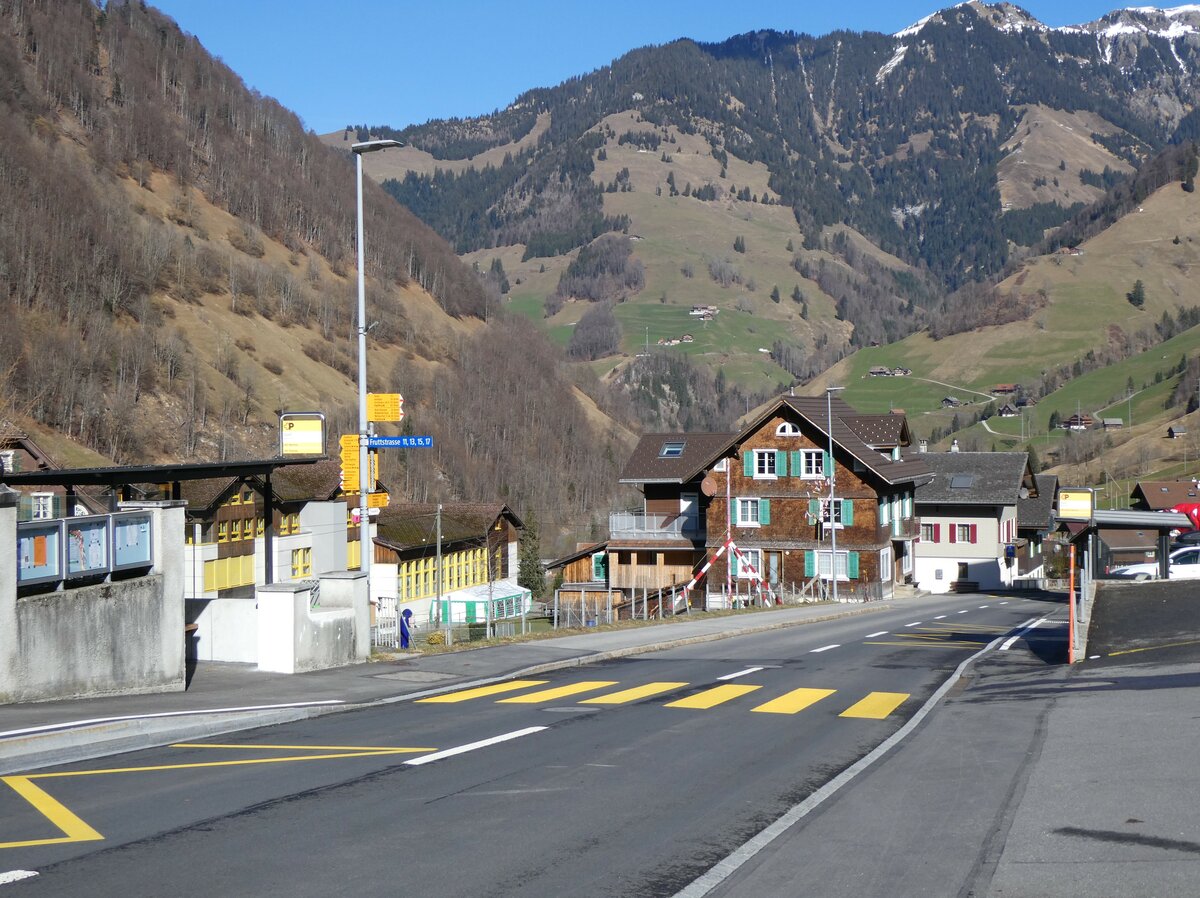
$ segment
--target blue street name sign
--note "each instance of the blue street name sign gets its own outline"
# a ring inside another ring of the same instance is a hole
[[[376,436],[368,438],[367,444],[369,449],[433,447],[433,436]]]

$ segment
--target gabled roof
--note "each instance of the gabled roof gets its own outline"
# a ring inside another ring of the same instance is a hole
[[[285,465],[276,469],[271,476],[271,486],[277,500],[286,503],[309,501],[328,501],[341,495],[341,468],[340,461],[336,459],[328,459],[309,465]]]
[[[864,441],[849,422],[857,420],[862,427],[864,419],[900,417],[904,423],[902,433],[907,435],[906,419],[901,416],[864,416],[839,397],[832,397],[828,403],[826,397],[807,397],[785,396],[747,429],[746,433],[758,428],[766,419],[778,413],[780,409],[786,407],[798,413],[825,436],[830,436],[827,418],[832,414],[832,435],[834,443],[864,465],[869,470],[889,484],[907,483],[924,479],[930,473],[921,456],[904,458],[898,461],[886,458]],[[879,428],[882,434],[895,425],[881,421]]]
[[[189,513],[201,512],[212,508],[237,483],[251,478],[219,477],[184,481],[180,485],[180,498],[187,502]]]
[[[546,563],[545,566],[548,571],[553,571],[559,568],[563,568],[572,563],[605,550],[608,545],[607,540],[580,546],[575,551]]]
[[[437,504],[427,503],[391,504],[380,511],[377,521],[375,543],[397,551],[435,546],[437,537]],[[503,516],[518,530],[524,524],[506,505],[499,503],[442,503],[441,530],[443,545],[474,541],[481,543],[497,521]]]
[[[1038,474],[1033,476],[1036,484],[1036,493],[1031,491],[1025,498],[1020,498],[1017,503],[1018,528],[1035,528],[1039,530],[1053,530],[1054,512],[1058,480],[1057,475],[1047,474]]]
[[[702,473],[730,444],[737,435],[732,433],[647,433],[642,436],[626,464],[618,480],[623,483],[686,483]],[[684,443],[678,455],[663,456],[664,447],[671,443]]]
[[[839,397],[807,397],[785,396],[769,406],[739,433],[664,434],[656,433],[643,435],[621,475],[622,483],[684,483],[697,477],[720,458],[727,454],[770,419],[779,415],[800,416],[826,440],[829,435],[828,419],[832,413],[832,434],[835,445],[861,463],[868,470],[889,484],[915,482],[930,473],[918,457],[896,461],[884,456],[874,446],[908,445],[911,441],[905,417],[901,415],[862,415]],[[674,441],[686,441],[682,453],[676,457],[662,457],[663,446]],[[873,445],[860,434],[879,442]]]
[[[1000,505],[1017,505],[1022,487],[1034,485],[1032,479],[1026,480],[1028,457],[1024,452],[961,452],[924,453],[919,455],[936,475],[932,480],[917,487],[915,497],[918,503]]]
[[[1182,481],[1144,481],[1136,484],[1131,494],[1133,501],[1148,510],[1155,511],[1170,508],[1177,504],[1191,502],[1200,502],[1200,485],[1191,479]]]

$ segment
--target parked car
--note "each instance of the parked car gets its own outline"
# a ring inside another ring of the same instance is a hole
[[[1200,579],[1200,546],[1189,546],[1171,551],[1169,558],[1169,579],[1175,580],[1190,579]],[[1114,577],[1139,580],[1159,579],[1159,562],[1148,562],[1121,566],[1113,569],[1108,573]]]

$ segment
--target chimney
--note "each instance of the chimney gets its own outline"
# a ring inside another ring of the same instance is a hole
[[[924,439],[920,439],[918,446],[918,453],[923,454],[927,452],[928,448],[928,440]]]
[[[950,449],[950,452],[955,453],[960,452],[959,448],[958,439],[953,439]]]

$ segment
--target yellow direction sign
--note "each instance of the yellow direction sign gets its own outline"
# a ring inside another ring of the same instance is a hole
[[[396,393],[369,393],[367,397],[367,419],[372,422],[399,422],[404,418],[402,394]]]
[[[350,434],[341,436],[339,440],[342,472],[342,488],[344,492],[358,492],[360,484],[359,443],[359,434]]]
[[[369,493],[367,499],[367,504],[369,508],[384,508],[388,507],[390,498],[389,493],[380,491]]]

